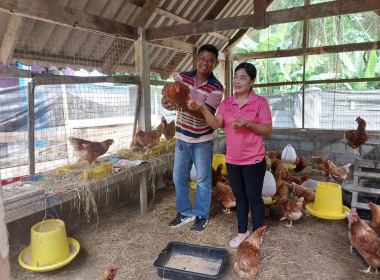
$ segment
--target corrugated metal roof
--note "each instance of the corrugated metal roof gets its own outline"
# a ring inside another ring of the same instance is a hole
[[[117,40],[113,37],[98,34],[28,18],[24,18],[21,31],[15,45],[14,53],[10,62],[19,62],[26,65],[38,64],[45,67],[53,65],[59,68],[69,67],[76,70],[82,68],[90,71],[95,69],[100,71],[106,57],[112,49],[115,56],[113,59],[118,59],[127,48],[125,58],[115,71],[122,73],[127,72],[133,74],[135,56],[133,40]],[[109,0],[56,0],[57,4],[131,25],[141,9],[140,5],[145,1]],[[144,27],[149,28],[164,26],[173,26],[181,23],[163,15],[164,10],[191,22],[203,20],[218,1],[214,0],[205,1],[201,0],[184,0],[180,1],[170,0],[162,0],[159,5],[160,13],[154,13],[146,23]],[[150,62],[152,75],[159,75],[169,62],[173,63],[173,59],[177,51],[157,45],[150,44]],[[235,1],[230,0],[216,18],[227,18],[252,13],[253,9],[252,0]],[[208,34],[200,35],[196,43],[198,46],[208,43],[215,45],[219,50],[223,49],[228,43],[225,39]],[[186,71],[192,69],[192,54],[186,54],[184,58],[174,62],[175,68],[173,75],[181,71]],[[0,44],[4,39],[5,34],[12,15],[0,11]],[[232,31],[218,32],[224,36],[231,39],[238,30]],[[185,41],[188,37],[174,39]],[[140,4],[139,6],[132,3]]]

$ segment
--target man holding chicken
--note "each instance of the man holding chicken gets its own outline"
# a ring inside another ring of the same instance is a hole
[[[190,230],[198,232],[202,232],[208,221],[211,198],[212,174],[211,170],[213,154],[213,145],[214,131],[205,119],[201,112],[189,110],[186,106],[182,106],[182,110],[178,111],[176,126],[176,142],[173,178],[176,190],[176,208],[178,213],[175,219],[168,224],[172,229],[196,220]],[[215,77],[212,72],[217,63],[218,51],[213,45],[204,45],[199,48],[197,59],[197,69],[193,71],[181,73],[176,77],[176,81],[188,86],[190,90],[189,98],[198,102],[205,104],[210,111],[214,114],[221,101],[223,94],[223,86]],[[191,204],[189,196],[189,189],[188,178],[193,162],[197,172],[197,185],[196,202],[194,208]],[[164,108],[171,111],[176,109],[173,103],[172,105],[169,100],[163,97],[161,101]]]

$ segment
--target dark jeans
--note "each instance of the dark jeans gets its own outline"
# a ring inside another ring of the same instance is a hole
[[[253,228],[252,232],[263,226],[265,215],[265,205],[262,198],[262,191],[264,178],[266,170],[266,163],[265,158],[260,163],[248,165],[237,165],[226,163],[228,176],[233,193],[236,199],[236,209],[238,224],[238,233],[246,233],[248,225],[248,217],[249,209],[251,209]]]

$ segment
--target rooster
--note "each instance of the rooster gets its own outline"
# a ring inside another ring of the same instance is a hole
[[[368,205],[372,213],[372,220],[371,227],[376,233],[380,238],[380,210],[379,206],[371,202],[370,201],[369,205]]]
[[[162,117],[163,129],[163,135],[165,136],[166,140],[170,141],[175,135],[175,123],[174,119],[168,124],[165,118],[166,117]]]
[[[267,226],[263,226],[255,231],[255,232],[240,244],[238,248],[236,258],[234,264],[234,269],[240,278],[250,278],[254,276],[258,272],[259,268],[259,262],[261,258],[261,246],[262,234],[265,233],[266,227]]]
[[[105,154],[108,150],[110,146],[114,143],[114,139],[110,139],[100,142],[94,142],[74,137],[69,137],[70,144],[71,144],[75,151],[77,156],[81,159],[88,162],[89,165],[96,162],[97,158]]]
[[[351,213],[349,216],[349,237],[352,244],[357,250],[367,263],[369,266],[367,270],[362,272],[370,273],[371,267],[375,268],[377,274],[380,264],[380,238],[375,232],[372,228],[371,228],[364,222],[360,219],[357,213]]]
[[[217,182],[217,183],[214,189],[214,193],[217,198],[222,201],[223,204],[226,209],[223,211],[227,213],[225,214],[229,214],[231,213],[230,208],[235,207],[236,205],[236,200],[233,194],[231,187],[222,183],[223,182]]]
[[[117,268],[112,266],[110,266],[103,274],[101,279],[99,280],[113,280],[116,276]]]
[[[170,100],[170,103],[174,104],[178,107],[182,106],[180,105],[185,105],[186,103],[189,99],[190,90],[188,86],[178,82],[179,81],[175,81],[173,84],[169,84],[164,86],[162,90],[162,94],[164,98]]]
[[[356,149],[362,145],[369,139],[369,135],[367,131],[366,130],[366,122],[359,116],[355,120],[358,124],[357,130],[348,130],[344,135],[347,140],[347,145],[354,149],[356,154],[358,153]]]

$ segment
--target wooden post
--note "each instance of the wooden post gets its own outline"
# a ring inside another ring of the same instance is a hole
[[[228,53],[226,53],[225,72],[225,84],[226,82],[225,95],[227,97],[231,97],[233,94],[232,78],[233,76],[233,64],[232,55],[229,51]]]
[[[265,17],[267,5],[267,1],[265,0],[254,0],[254,26],[252,26],[256,29],[264,29],[265,27]]]
[[[197,65],[198,51],[198,47],[196,46],[194,46],[193,55],[193,60],[192,67],[194,67],[190,70],[194,70],[197,69]]]
[[[218,80],[220,81],[224,88],[224,91],[223,98],[226,98],[226,80],[225,65],[225,61],[219,61],[219,75]]]
[[[151,131],[151,118],[150,85],[150,79],[149,56],[149,46],[146,40],[145,28],[138,27],[137,30],[137,39],[135,42],[135,57],[136,73],[140,76],[140,80],[138,86],[138,93],[136,105],[135,119],[133,129],[133,135],[135,134],[137,121],[138,120],[139,124],[144,131]]]
[[[35,121],[34,106],[34,100],[35,86],[33,82],[29,82],[28,85],[28,140],[29,162],[29,172],[30,176],[35,174],[35,136],[34,125]]]
[[[10,273],[9,254],[8,235],[7,228],[5,220],[5,213],[3,199],[3,194],[1,182],[1,175],[0,178],[0,279],[3,280],[11,280]]]
[[[305,90],[306,83],[305,85],[306,73],[306,60],[308,56],[305,51],[303,54],[303,75],[302,100],[302,128],[305,128]],[[307,49],[308,48],[309,38],[309,32],[310,20],[306,20],[304,21],[303,32],[303,49]],[[305,5],[310,5],[310,0],[305,0]]]
[[[141,171],[139,178],[140,176],[140,210],[141,216],[144,216],[147,212],[148,214],[148,189],[147,191],[148,180],[146,179],[147,173],[146,175],[146,171],[142,172]]]

